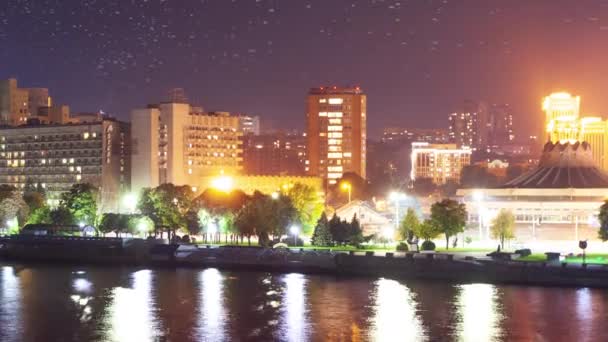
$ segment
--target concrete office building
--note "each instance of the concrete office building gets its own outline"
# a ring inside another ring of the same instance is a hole
[[[28,182],[42,186],[46,191],[50,205],[57,205],[61,194],[69,190],[74,183],[90,183],[100,189],[100,211],[105,212],[119,210],[120,196],[130,188],[130,158],[129,141],[130,127],[128,123],[107,119],[93,124],[47,125],[25,125],[0,129],[0,183],[23,189]]]
[[[352,88],[322,87],[311,89],[308,94],[307,103],[307,173],[313,176],[318,176],[326,180],[328,184],[335,184],[342,175],[347,172],[353,172],[364,178],[366,177],[366,127],[367,107],[366,96],[359,87]]]
[[[158,105],[151,105],[144,109],[132,110],[131,117],[134,129],[132,135],[132,174],[133,178],[132,187],[135,192],[145,187],[154,187],[164,183],[198,186],[201,178],[221,174],[238,174],[242,167],[242,133],[239,129],[239,119],[226,113],[208,113],[194,112],[190,104],[171,102]]]
[[[243,135],[260,135],[260,116],[252,116],[239,114],[241,115],[237,115],[239,122],[239,130],[242,131]]]

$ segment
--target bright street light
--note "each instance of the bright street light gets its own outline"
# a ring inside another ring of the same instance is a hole
[[[351,202],[351,198],[352,184],[347,182],[342,182],[341,185],[341,189],[348,192],[348,200],[349,204]]]
[[[223,175],[218,177],[217,177],[212,180],[211,184],[214,189],[225,192],[231,192],[234,187],[234,181],[232,177]]]
[[[279,193],[275,191],[276,192],[272,192],[271,194],[271,198],[274,200],[277,200],[279,197]]]
[[[128,193],[123,196],[122,203],[127,208],[128,212],[128,213],[132,213],[135,211],[137,203],[137,196],[133,193]]]
[[[294,238],[294,246],[297,245],[297,237],[299,233],[299,227],[297,225],[293,225],[290,227],[290,231]]]
[[[82,228],[85,226],[85,223],[81,221],[81,222],[78,223],[78,225],[81,229]]]

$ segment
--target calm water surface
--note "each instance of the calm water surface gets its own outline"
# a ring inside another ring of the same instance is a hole
[[[0,341],[369,341],[452,341],[608,341],[608,291],[600,290],[502,286],[479,284],[458,285],[429,282],[398,281],[389,279],[347,278],[313,275],[226,271],[214,269],[149,269],[0,264]]]

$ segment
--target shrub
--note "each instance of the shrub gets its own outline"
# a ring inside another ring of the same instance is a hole
[[[515,253],[520,255],[521,257],[525,257],[531,255],[531,250],[529,249],[518,249],[520,250],[516,250]]]
[[[431,251],[435,250],[436,246],[435,246],[434,242],[430,241],[431,240],[427,240],[423,242],[421,246],[421,250],[426,251]]]
[[[466,237],[465,239],[465,243],[468,244],[472,243],[473,239],[470,237]]]
[[[401,252],[405,252],[409,251],[408,243],[402,242],[397,245],[396,250]]]

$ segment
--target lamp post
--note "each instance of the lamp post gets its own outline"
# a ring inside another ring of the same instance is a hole
[[[128,193],[123,196],[122,201],[123,206],[127,208],[127,213],[131,214],[134,213],[137,203],[137,196],[133,193]]]
[[[299,233],[299,227],[297,225],[293,225],[290,227],[290,231],[294,238],[294,246],[298,245],[297,244],[297,237]]]
[[[389,196],[390,201],[394,202],[395,206],[395,231],[399,231],[399,209],[400,201],[404,199],[405,199],[406,195],[403,193],[395,192],[391,192]]]
[[[351,203],[351,198],[352,184],[347,182],[343,182],[341,185],[342,190],[347,191],[348,193],[348,203]]]

